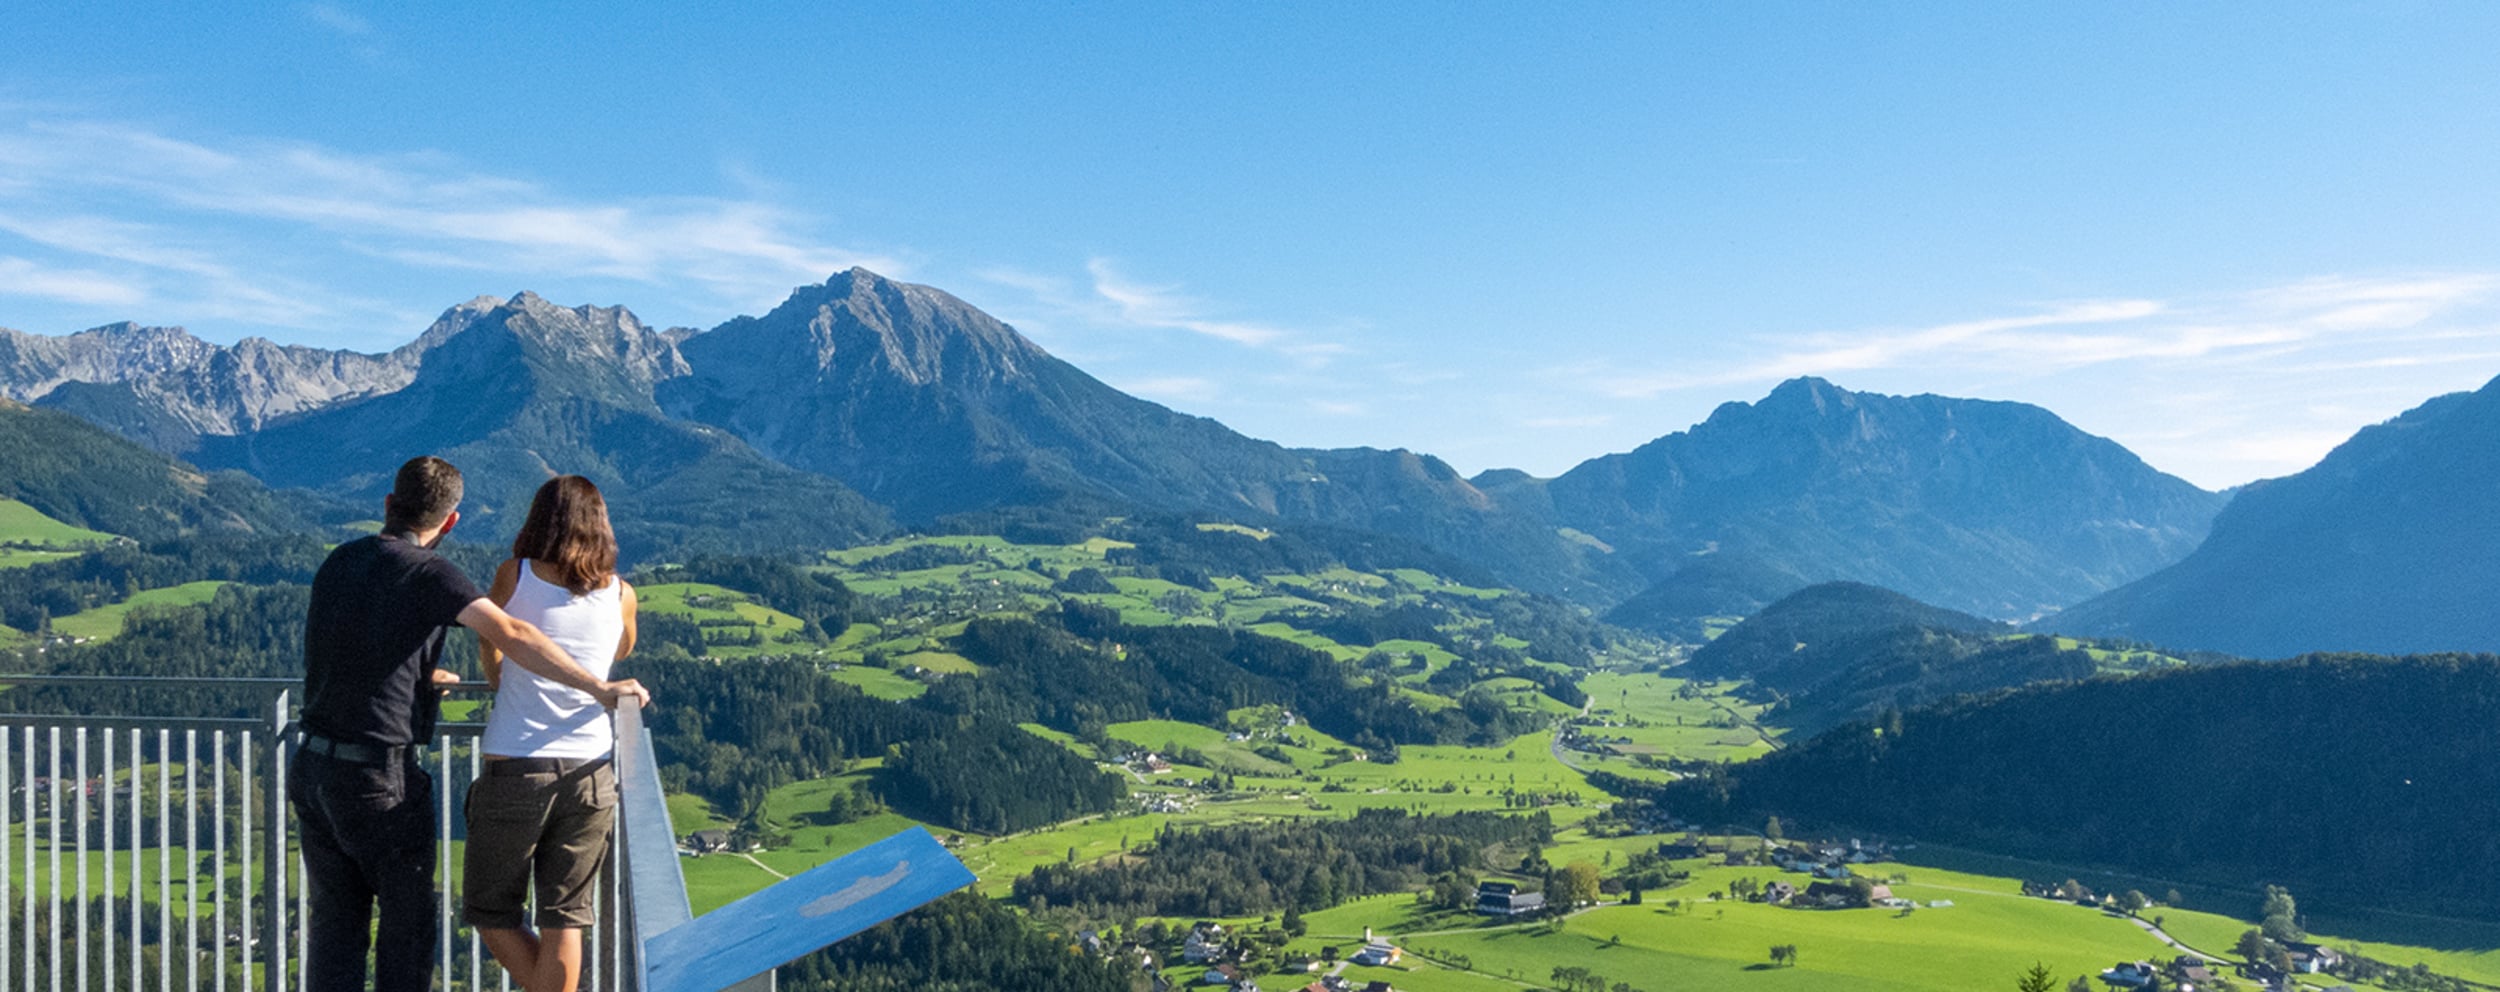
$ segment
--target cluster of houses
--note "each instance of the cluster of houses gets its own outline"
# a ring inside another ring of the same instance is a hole
[[[2100,980],[2112,989],[2142,989],[2155,987],[2157,978],[2162,988],[2185,992],[2217,987],[2216,969],[2220,962],[2187,954],[2167,963],[2146,961],[2122,962],[2100,973]],[[2313,943],[2297,942],[2284,945],[2290,956],[2291,973],[2320,975],[2345,963],[2341,952]],[[2273,965],[2263,962],[2248,962],[2237,966],[2237,974],[2268,987],[2281,987],[2289,976]]]
[[[1206,966],[1198,984],[1234,992],[1261,992],[1261,988],[1244,964],[1248,957],[1248,946],[1230,943],[1226,927],[1211,921],[1200,921],[1192,926],[1182,945],[1182,959],[1186,964]],[[1385,939],[1376,938],[1367,927],[1364,947],[1346,959],[1352,964],[1378,967],[1397,964],[1403,957],[1403,951]],[[1303,986],[1299,992],[1396,992],[1389,983],[1381,981],[1358,982],[1333,973]],[[1283,961],[1280,971],[1314,973],[1324,966],[1318,959],[1298,957]],[[1157,992],[1168,992],[1171,982],[1155,969],[1151,956],[1131,943],[1130,948],[1142,955],[1141,965],[1153,976]],[[1086,931],[1087,951],[1098,954],[1109,953],[1092,931]]]
[[[1815,844],[1791,843],[1772,846],[1765,857],[1770,863],[1788,871],[1814,873],[1818,877],[1847,877],[1847,866],[1889,861],[1895,859],[1896,851],[1888,842],[1853,839]]]
[[[2184,956],[2166,965],[2145,961],[2121,963],[2100,973],[2100,980],[2113,989],[2140,989],[2153,986],[2158,979],[2164,983],[2162,987],[2187,992],[2213,987],[2216,980],[2208,962],[2201,958]]]
[[[1341,976],[1331,975],[1312,982],[1297,992],[1397,992],[1390,982],[1377,980],[1359,983]]]
[[[1498,881],[1485,881],[1480,884],[1477,894],[1477,913],[1490,916],[1511,917],[1536,914],[1545,910],[1544,894],[1540,892],[1522,892],[1516,884]]]

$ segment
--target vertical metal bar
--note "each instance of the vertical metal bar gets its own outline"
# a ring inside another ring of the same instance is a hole
[[[12,972],[15,947],[11,926],[15,915],[7,904],[14,858],[6,843],[8,836],[6,828],[14,819],[7,808],[6,800],[10,794],[11,768],[8,758],[12,737],[5,728],[0,728],[0,980],[5,980]]]
[[[288,733],[289,690],[280,690],[272,702],[269,785],[267,789],[268,817],[264,831],[263,864],[265,925],[262,929],[265,992],[285,992],[287,969],[283,951],[286,921],[284,898],[286,890],[286,826],[285,813],[289,752],[293,744]]]
[[[184,963],[185,989],[198,989],[198,870],[199,836],[198,811],[198,736],[196,728],[184,730],[184,805],[185,833],[183,885],[185,911],[183,915],[185,959]]]
[[[213,984],[216,992],[226,992],[226,916],[225,881],[227,858],[225,802],[226,736],[224,729],[213,731],[211,752],[213,784],[211,811],[211,821],[213,830],[211,892],[214,923],[211,957],[213,964]]]
[[[300,854],[296,860],[297,927],[295,932],[297,989],[301,992],[309,992],[309,971],[303,966],[309,954],[308,919],[308,871]]]
[[[170,771],[172,748],[170,728],[165,728],[158,731],[157,761],[159,790],[157,842],[158,846],[159,930],[159,992],[172,992],[172,944],[171,889],[172,867],[171,859],[172,789]]]
[[[452,954],[455,931],[449,924],[452,910],[452,891],[449,866],[450,852],[449,785],[452,758],[447,748],[438,752],[437,759],[441,780],[438,784],[437,839],[437,855],[442,884],[438,887],[438,973],[446,990],[456,985]]]
[[[143,840],[144,809],[143,804],[144,767],[142,731],[132,727],[129,738],[130,784],[133,793],[130,805],[129,849],[130,867],[129,900],[129,966],[130,986],[134,991],[143,988],[144,903]]]
[[[62,973],[61,963],[62,921],[61,819],[62,807],[60,794],[61,772],[61,728],[56,725],[48,728],[50,781],[45,791],[51,822],[49,841],[50,890],[51,898],[49,909],[50,933],[48,943],[52,992],[60,992]]]
[[[88,920],[89,867],[87,861],[88,831],[90,808],[88,765],[88,728],[81,726],[75,730],[76,818],[75,838],[77,861],[76,900],[72,908],[75,917],[76,949],[75,971],[78,989],[82,992],[89,989]]]
[[[253,734],[249,729],[240,733],[238,771],[240,839],[236,851],[237,872],[241,888],[238,914],[240,933],[238,955],[242,969],[240,987],[247,992],[254,986],[254,922],[252,910],[253,882],[251,870],[253,787],[255,772]]]
[[[482,936],[471,927],[470,946],[471,968],[471,992],[480,992],[484,965],[487,957],[482,948]],[[482,765],[482,756],[473,741],[469,757],[469,780],[473,782],[479,776]],[[450,783],[446,780],[445,791],[448,797]]]
[[[30,725],[25,730],[23,741],[24,795],[24,830],[26,838],[24,860],[25,911],[22,920],[24,957],[23,961],[24,989],[33,990],[37,974],[36,959],[36,905],[37,867],[35,841],[36,793],[35,729]]]
[[[118,772],[115,755],[116,732],[108,728],[102,734],[102,811],[101,826],[103,877],[102,947],[101,954],[103,988],[110,990],[115,986],[117,956],[115,938],[115,900],[118,894],[114,847],[115,799],[115,783]]]

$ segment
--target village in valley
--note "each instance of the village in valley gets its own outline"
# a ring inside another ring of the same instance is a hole
[[[941,834],[995,895],[1038,865],[1116,865],[1151,856],[1151,840],[1172,827],[1325,821],[1373,808],[1425,815],[1487,810],[1544,815],[1555,825],[1552,843],[1501,852],[1481,870],[1450,872],[1420,890],[1361,896],[1336,905],[1229,917],[1161,917],[1054,905],[1026,907],[1068,929],[1079,951],[1134,963],[1156,989],[1201,988],[1226,992],[1490,992],[1530,987],[1613,992],[1732,988],[1888,989],[1893,968],[1923,968],[1920,988],[1998,988],[2035,963],[2092,989],[2408,989],[2446,986],[2345,981],[2350,962],[2327,939],[2255,940],[2256,899],[2227,909],[2205,888],[2194,901],[2149,880],[2103,892],[2064,876],[2042,883],[1987,857],[1886,836],[1793,834],[1776,819],[1733,833],[1592,787],[1591,776],[1655,784],[1777,749],[1783,733],[1731,684],[1675,678],[1671,652],[1628,645],[1620,656],[1576,677],[1580,697],[1566,705],[1514,680],[1494,687],[1547,714],[1548,728],[1495,746],[1406,745],[1389,761],[1316,728],[1288,706],[1244,707],[1214,727],[1167,720],[1112,724],[1092,741],[1028,725],[1128,782],[1130,801],[1114,813],[1010,835]],[[1297,624],[1307,604],[1355,601],[1376,606],[1448,592],[1421,574],[1337,574],[1195,588],[1108,565],[1103,546],[1058,549],[939,539],[968,551],[915,574],[841,566],[844,581],[911,605],[921,619],[838,636],[819,664],[876,692],[892,677],[916,693],[943,677],[981,677],[982,667],[942,647],[988,604],[1010,608],[1079,568],[1101,569],[1104,587],[1081,598],[1159,623],[1224,623],[1302,642],[1396,677],[1421,697],[1432,674],[1456,661],[1428,642],[1348,646]],[[783,827],[762,847],[687,863],[697,900],[726,898],[771,872],[792,873],[837,850],[855,828],[908,823],[890,811],[848,828]],[[690,836],[689,854],[751,841],[754,831],[728,823]],[[814,788],[806,783],[777,792],[770,807],[796,824]],[[2370,952],[2409,965],[2437,954],[2374,944]],[[860,562],[897,553],[886,547],[847,556]]]

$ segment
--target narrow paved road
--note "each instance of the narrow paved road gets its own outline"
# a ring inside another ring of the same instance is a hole
[[[757,859],[750,853],[740,851],[740,856],[764,871],[772,875],[778,879],[787,880],[788,876],[774,869]]]

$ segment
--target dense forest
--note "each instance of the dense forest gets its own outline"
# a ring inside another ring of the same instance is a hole
[[[282,497],[240,472],[203,473],[71,415],[0,400],[0,496],[20,500],[53,518],[79,526],[143,540],[159,540],[194,533],[281,533],[310,526],[307,518],[285,500],[308,503],[320,500],[297,493]]]
[[[876,783],[887,802],[915,817],[965,830],[994,833],[1025,829],[1113,807],[1126,793],[1120,782],[1067,750],[990,716],[955,718],[918,705],[872,699],[796,660],[766,659],[718,663],[655,654],[634,657],[619,667],[620,675],[641,679],[655,694],[649,721],[656,752],[671,789],[705,796],[735,819],[761,811],[766,792],[794,781],[844,771],[854,758],[885,757]]]
[[[94,643],[50,646],[40,653],[31,647],[0,653],[0,670],[59,675],[182,677],[203,678],[298,677],[302,675],[304,618],[309,589],[301,584],[263,586],[231,585],[220,588],[208,602],[194,606],[139,608],[127,615],[120,637]],[[16,712],[146,715],[167,714],[237,718],[266,718],[270,695],[266,690],[133,686],[24,687],[0,693],[0,709]]]
[[[2500,705],[2500,657],[2313,655],[2285,662],[2200,666],[2128,678],[2047,684],[1901,714],[1886,724],[1850,724],[1751,763],[1659,790],[1670,809],[1704,822],[1760,823],[1767,814],[1812,828],[1873,830],[2186,879],[2280,881],[2321,902],[2398,903],[2454,916],[2500,913],[2500,876],[2479,868],[2500,858]]]
[[[778,969],[778,987],[789,992],[992,992],[1003,988],[1027,992],[1129,992],[1143,976],[1131,963],[1074,953],[1072,938],[1042,930],[1011,910],[973,892],[958,892]]]
[[[2013,632],[2011,626],[1927,604],[1889,590],[1854,582],[1829,582],[1802,589],[1775,602],[1696,650],[1685,671],[1690,677],[1723,679],[1758,678],[1787,667],[1786,680],[1794,684],[1820,674],[1823,668],[1846,665],[1847,655],[1819,656],[1826,664],[1813,666],[1813,676],[1796,670],[1799,652],[1830,642],[1905,627],[1981,635]]]
[[[1303,715],[1314,727],[1361,747],[1389,754],[1397,744],[1498,743],[1537,728],[1537,719],[1484,694],[1470,694],[1457,707],[1429,711],[1416,706],[1387,679],[1364,679],[1328,654],[1280,639],[1209,626],[1134,626],[1121,623],[1115,610],[1068,602],[1034,620],[976,620],[953,643],[958,652],[991,668],[981,678],[947,680],[924,697],[930,706],[952,713],[989,715],[1013,721],[1033,721],[1083,736],[1093,736],[1109,723],[1162,717],[1217,726],[1232,709],[1275,702]]]
[[[1014,898],[1029,908],[1064,907],[1098,918],[1247,916],[1291,909],[1309,911],[1327,908],[1359,896],[1411,890],[1446,872],[1471,872],[1518,860],[1553,842],[1553,823],[1543,812],[1528,816],[1489,812],[1415,816],[1402,810],[1368,809],[1347,820],[1256,824],[1185,830],[1165,827],[1138,856],[1085,865],[1043,865],[1014,883]]]
[[[2086,651],[2061,647],[2053,637],[2021,637],[2010,639],[1922,627],[1901,627],[1819,643],[1796,650],[1793,663],[1773,667],[1757,675],[1746,694],[1776,701],[1762,719],[1803,732],[1816,732],[1847,721],[1878,718],[1887,711],[1913,709],[1955,696],[2058,680],[2093,678],[2099,667]]]
[[[75,557],[0,570],[0,624],[31,632],[37,630],[44,620],[122,601],[138,591],[209,580],[242,582],[252,584],[307,583],[328,552],[323,543],[310,537],[257,537],[218,535],[164,539],[143,544],[113,544]]]

